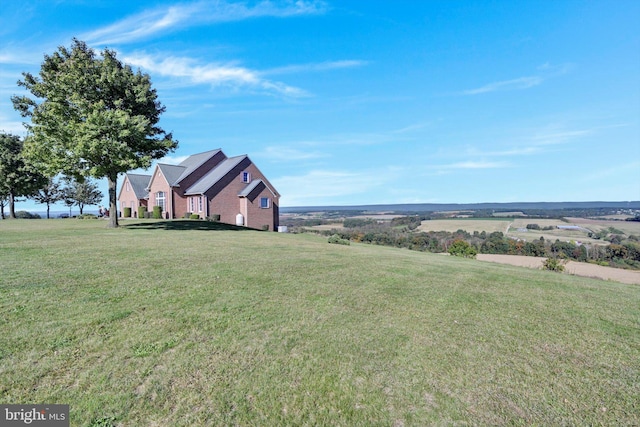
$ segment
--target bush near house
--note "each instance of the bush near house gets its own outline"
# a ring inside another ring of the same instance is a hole
[[[148,217],[146,216],[147,212],[147,208],[144,206],[139,206],[138,209],[138,218],[142,219]]]
[[[153,209],[153,219],[162,219],[162,207],[160,206],[154,206]]]
[[[124,217],[129,218],[131,217],[132,213],[131,207],[126,207],[123,209],[123,213]]]

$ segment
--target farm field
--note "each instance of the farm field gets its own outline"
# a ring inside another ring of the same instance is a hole
[[[70,403],[72,426],[199,425],[634,425],[639,424],[640,286],[367,244],[331,245],[316,235],[255,232],[202,221],[124,221],[120,229],[107,229],[100,220],[0,220],[0,395],[0,403]]]
[[[529,241],[536,240],[543,236],[545,240],[571,240],[594,244],[608,244],[600,240],[589,238],[587,229],[596,232],[613,227],[622,231],[626,234],[640,236],[640,223],[628,221],[598,220],[579,218],[567,218],[568,223],[557,219],[522,218],[506,218],[498,217],[496,218],[443,219],[422,221],[422,224],[418,227],[418,231],[443,231],[454,232],[461,229],[471,233],[484,231],[488,234],[497,231],[505,233],[507,236]],[[541,228],[548,227],[555,227],[550,230],[526,230],[527,224],[538,224]],[[575,230],[557,229],[556,226],[568,226],[574,225],[583,227],[586,230]]]
[[[471,218],[467,219],[459,218],[454,219],[439,219],[422,221],[421,225],[418,228],[418,230],[427,232],[432,231],[440,231],[455,232],[461,229],[471,233],[475,231],[481,232],[484,231],[488,234],[495,232],[501,232],[506,233],[508,228],[512,221],[510,218],[491,218],[483,219]]]

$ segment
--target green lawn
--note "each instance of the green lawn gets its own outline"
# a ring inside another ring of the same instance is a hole
[[[317,236],[244,231],[203,222],[124,222],[120,229],[107,229],[103,220],[0,220],[0,403],[58,403],[71,405],[71,426],[306,425],[380,426],[464,425],[639,425],[640,419],[640,287],[445,256],[370,245],[331,245]]]

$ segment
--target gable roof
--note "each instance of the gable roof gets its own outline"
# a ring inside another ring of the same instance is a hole
[[[185,168],[181,176],[178,177],[173,185],[177,185],[177,184],[188,176],[199,167],[208,160],[215,155],[222,151],[220,149],[216,149],[205,152],[192,155],[178,165]]]
[[[205,152],[192,155],[187,158],[178,165],[162,164],[157,164],[168,183],[171,187],[175,187],[179,186],[179,183],[194,172],[195,170],[212,157],[220,152],[220,149],[216,149]]]
[[[247,155],[235,156],[237,157],[228,158],[223,161],[185,191],[184,195],[191,195],[202,194],[208,190],[225,176],[239,164],[248,157]]]
[[[177,184],[178,180],[183,174],[185,170],[185,167],[177,165],[161,164],[156,165],[160,170],[170,186],[174,186]]]
[[[238,194],[239,197],[246,197],[253,201],[259,192],[266,188],[276,197],[277,196],[275,191],[267,185],[264,181],[260,179],[254,180],[240,192]],[[253,190],[257,190],[253,196],[253,198],[251,193],[255,191]]]
[[[152,175],[136,174],[127,173],[126,176],[137,199],[144,199],[148,197],[147,185],[148,185]]]

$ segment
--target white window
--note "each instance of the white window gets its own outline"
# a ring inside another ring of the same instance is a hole
[[[201,212],[203,211],[203,197],[201,196],[199,197],[198,198],[198,211]]]
[[[190,197],[189,200],[189,210],[192,214],[194,211],[194,197]]]
[[[251,176],[250,172],[246,171],[245,171],[243,172],[242,173],[242,182],[247,183],[249,183],[251,180]]]
[[[133,201],[131,201],[131,209],[134,210],[135,206],[135,202]]]
[[[264,208],[265,209],[270,207],[270,199],[266,197],[262,197],[260,200],[260,208]]]
[[[126,192],[129,192],[130,190],[130,184],[128,180],[126,183]]]
[[[164,192],[161,191],[156,193],[155,204],[156,206],[160,206],[162,209],[162,211],[165,211],[165,192]]]

